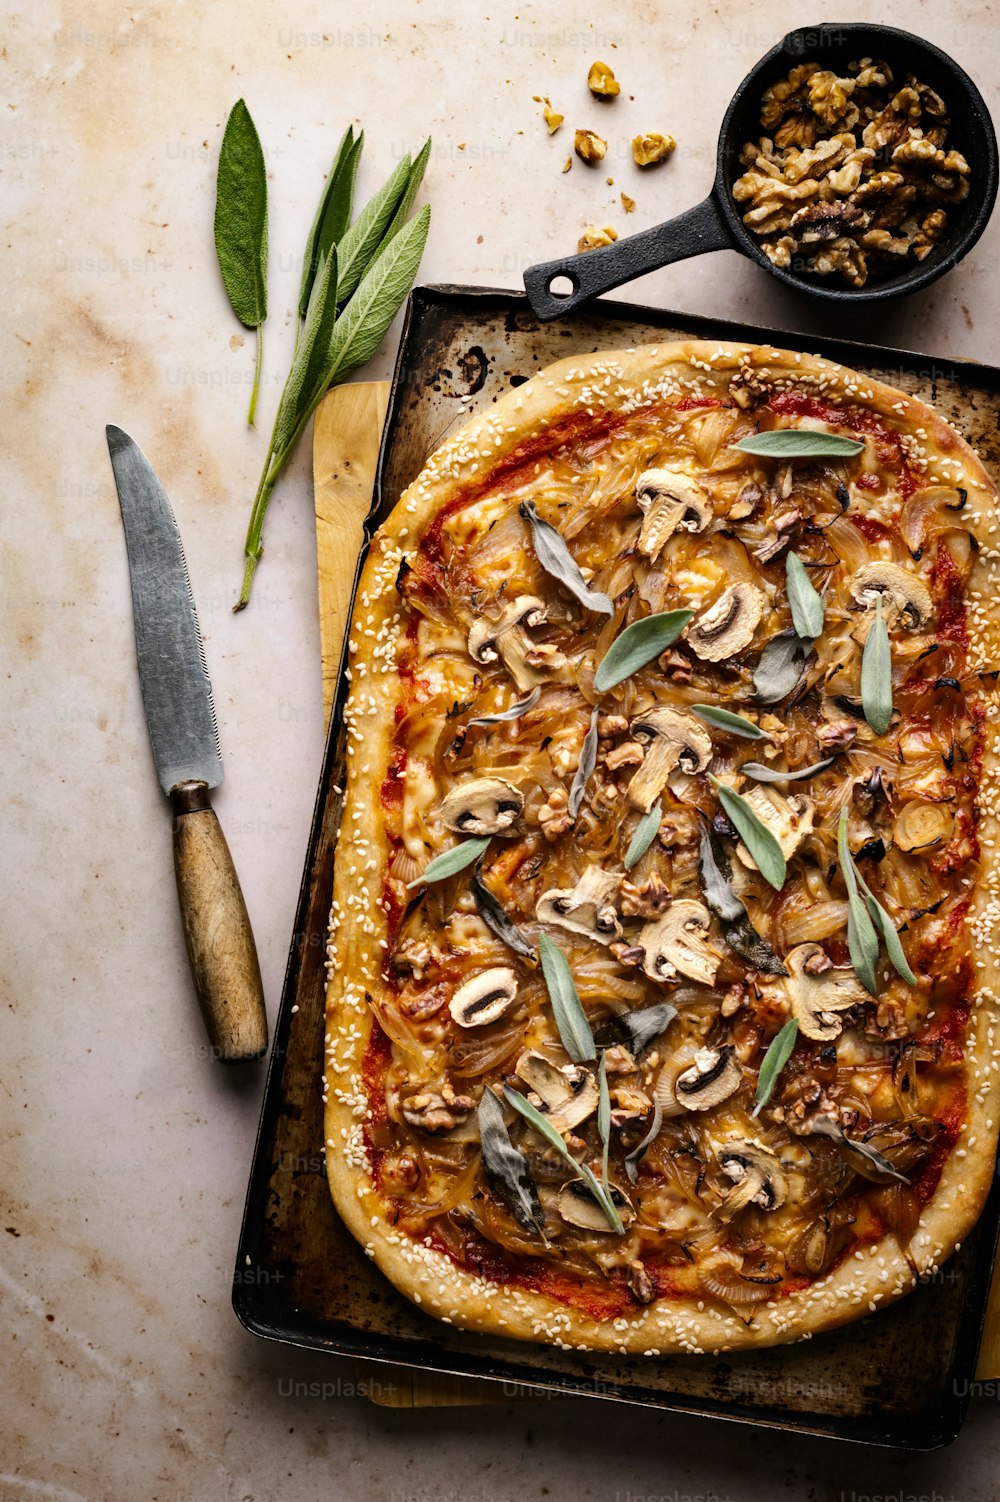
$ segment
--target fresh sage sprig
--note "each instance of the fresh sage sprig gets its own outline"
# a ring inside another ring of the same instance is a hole
[[[836,758],[830,757],[804,768],[794,770],[782,771],[753,761],[741,764],[739,771],[756,781],[767,784],[805,780],[820,773],[832,765]]]
[[[611,1132],[611,1111],[610,1094],[607,1077],[607,1053],[602,1051],[600,1057],[598,1075],[599,1098],[597,1117],[598,1133],[602,1145],[601,1178],[602,1185],[610,1203],[611,1197],[609,1179],[609,1156]]]
[[[788,1061],[794,1049],[799,1029],[798,1021],[792,1018],[783,1025],[768,1047],[760,1068],[755,1098],[756,1104],[751,1116],[755,1119],[771,1097],[778,1078]]]
[[[841,809],[838,826],[838,856],[848,896],[848,914],[847,935],[849,954],[856,974],[871,995],[878,995],[877,968],[879,956],[879,941],[872,919],[859,891],[857,872],[848,844],[848,811],[846,806]]]
[[[779,459],[801,458],[840,458],[853,456],[862,451],[865,445],[861,441],[834,434],[811,429],[798,429],[788,428],[750,435],[732,446],[748,454]]]
[[[797,636],[807,640],[815,639],[822,634],[825,616],[825,609],[823,599],[811,582],[806,566],[794,551],[788,553],[786,560],[786,586],[793,623]]]
[[[879,936],[885,946],[887,958],[899,976],[911,985],[917,983],[917,978],[908,962],[897,930],[885,908],[878,902],[854,861],[848,845],[848,812],[846,806],[841,812],[838,828],[838,854],[849,897],[848,943],[851,949],[851,925],[859,933],[863,965],[867,956],[874,950],[875,959],[870,970],[872,985],[857,967],[852,949],[852,964],[871,994],[876,994],[874,965],[878,958]],[[861,914],[866,914],[868,921],[867,927]]]
[[[602,693],[619,684],[655,658],[676,640],[695,613],[687,608],[651,615],[633,623],[613,641],[596,672],[594,682],[597,692]]]
[[[562,1136],[551,1124],[526,1098],[509,1086],[504,1085],[504,1095],[508,1103],[523,1116],[542,1138],[555,1147],[570,1167],[583,1179],[594,1198],[600,1206],[612,1229],[621,1235],[624,1228],[611,1197],[587,1165],[579,1162],[573,1157]]]
[[[640,820],[634,832],[623,862],[625,870],[631,870],[648,850],[656,837],[662,817],[661,802],[655,802],[651,808]]]
[[[567,958],[561,948],[542,931],[539,942],[539,952],[543,974],[559,1036],[570,1058],[577,1063],[592,1061],[596,1056],[596,1047],[590,1025],[579,998]]]
[[[725,942],[753,968],[767,974],[787,976],[787,968],[752,924],[746,907],[733,889],[731,881],[731,866],[720,841],[707,821],[702,824],[699,857],[699,876],[706,905],[718,919]]]
[[[350,207],[361,140],[344,137],[307,242],[300,301],[304,298],[304,319],[251,511],[246,540],[243,584],[235,609],[242,610],[249,601],[254,574],[262,552],[263,521],[273,488],[328,387],[341,382],[373,356],[416,277],[428,232],[431,209],[426,206],[409,221],[399,215],[402,208],[408,213],[429,157],[429,141],[414,163],[407,155],[357,219],[338,235]]]
[[[215,245],[222,278],[234,312],[243,325],[255,330],[257,344],[255,370],[248,415],[249,426],[254,424],[262,365],[262,328],[267,312],[268,218],[266,168],[259,136],[243,98],[234,105],[227,121],[219,157],[214,224]]]
[[[468,839],[431,860],[420,876],[407,884],[407,889],[443,880],[461,871],[481,858],[490,843],[490,836]]]
[[[773,888],[780,891],[786,878],[786,861],[776,838],[757,816],[752,807],[742,796],[724,784],[710,772],[709,779],[716,789],[722,807],[738,832],[761,873]]]
[[[861,672],[861,695],[863,712],[870,727],[879,735],[884,734],[890,722],[893,708],[890,647],[888,633],[882,614],[882,602],[879,594],[876,603],[876,615],[871,624],[863,650]]]
[[[793,629],[780,633],[767,644],[752,672],[756,699],[763,704],[772,704],[784,699],[796,689],[801,679],[811,646],[810,641],[804,641]]]
[[[592,712],[589,728],[585,737],[578,766],[573,779],[568,799],[568,813],[570,818],[575,820],[579,812],[587,784],[596,766],[598,746],[598,708],[595,706]]]
[[[703,704],[693,704],[689,706],[691,712],[709,724],[736,736],[752,740],[768,740],[772,738],[753,722],[746,718],[720,707]]]
[[[480,861],[475,865],[471,886],[478,913],[486,925],[497,938],[514,952],[526,958],[535,958],[535,948],[526,934],[517,926],[485,882]]]
[[[539,516],[533,502],[520,503],[519,514],[530,523],[536,556],[543,569],[559,582],[586,608],[594,612],[610,615],[614,613],[614,604],[609,596],[590,588],[561,534],[556,528]]]
[[[477,1112],[483,1167],[490,1186],[507,1207],[524,1230],[536,1233],[544,1239],[544,1214],[527,1159],[511,1142],[504,1119],[503,1108],[494,1093],[487,1087],[483,1092]]]

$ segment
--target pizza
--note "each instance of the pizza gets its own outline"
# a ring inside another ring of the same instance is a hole
[[[651,1356],[781,1344],[881,1309],[934,1273],[975,1224],[993,1173],[997,1134],[996,948],[996,488],[973,450],[929,405],[821,358],[764,346],[687,341],[564,359],[504,396],[441,445],[372,540],[349,629],[346,770],[330,929],[325,1067],[326,1161],[335,1208],[381,1271],[425,1312],[456,1326],[564,1348]]]

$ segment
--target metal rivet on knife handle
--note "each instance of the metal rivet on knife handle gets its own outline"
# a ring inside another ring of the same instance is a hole
[[[204,783],[185,783],[171,791],[170,801],[174,816],[174,858],[177,889],[188,955],[199,1001],[214,1057],[227,1064],[260,1058],[267,1050],[268,1034],[259,963],[247,909],[225,837],[211,804],[208,788]]]

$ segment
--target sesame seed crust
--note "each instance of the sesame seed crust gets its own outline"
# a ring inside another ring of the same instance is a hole
[[[716,1352],[792,1342],[883,1308],[939,1269],[973,1227],[991,1185],[1000,1119],[1000,1040],[998,1032],[1000,877],[994,856],[1000,813],[1000,694],[984,685],[986,745],[979,799],[978,835],[985,855],[973,892],[972,921],[978,980],[965,1046],[968,1097],[966,1119],[909,1248],[912,1268],[891,1234],[860,1251],[803,1291],[758,1306],[749,1323],[713,1300],[660,1299],[629,1317],[603,1321],[515,1283],[501,1284],[459,1266],[432,1246],[393,1227],[389,1206],[374,1184],[363,1132],[377,1104],[367,1098],[362,1070],[374,1020],[365,995],[378,989],[388,926],[381,895],[389,854],[377,793],[388,766],[395,711],[404,693],[395,662],[404,623],[395,583],[401,564],[440,513],[465,487],[474,487],[525,440],[572,414],[629,413],[659,401],[726,393],[735,375],[772,389],[800,392],[862,406],[902,437],[908,461],[926,484],[960,486],[969,493],[963,520],[980,546],[965,598],[972,672],[989,673],[1000,663],[1000,616],[997,612],[997,490],[975,452],[932,408],[912,396],[820,358],[772,348],[693,341],[569,358],[542,372],[462,428],[434,454],[373,540],[358,591],[349,637],[350,692],[346,709],[347,779],[337,852],[329,937],[325,1081],[327,1169],[333,1199],[344,1222],[387,1277],[421,1309],[454,1326],[572,1349],[647,1355]]]

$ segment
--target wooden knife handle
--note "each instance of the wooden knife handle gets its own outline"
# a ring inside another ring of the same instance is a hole
[[[191,970],[214,1056],[224,1063],[244,1062],[261,1057],[267,1051],[268,1033],[259,963],[247,910],[227,842],[212,806],[206,783],[187,782],[173,789],[169,797],[174,816],[174,860],[177,890]]]

